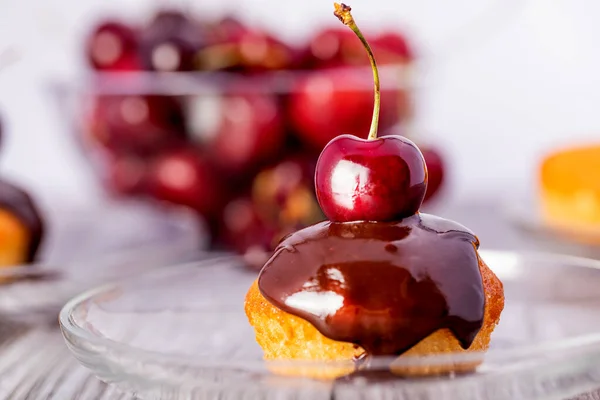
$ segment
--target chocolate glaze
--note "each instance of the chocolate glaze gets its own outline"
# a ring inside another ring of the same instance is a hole
[[[28,251],[24,258],[24,262],[30,262],[34,261],[38,250],[42,240],[44,229],[44,224],[39,212],[30,196],[23,190],[7,182],[0,180],[0,208],[7,211],[21,221],[29,233],[29,240]]]
[[[342,223],[322,222],[291,234],[282,241],[259,275],[259,288],[264,297],[277,307],[310,322],[324,335],[334,340],[354,343],[361,346],[371,355],[400,355],[437,330],[447,328],[455,335],[463,348],[468,349],[483,324],[485,298],[477,251],[479,243],[475,235],[460,224],[426,214],[417,214],[398,222],[356,222]]]

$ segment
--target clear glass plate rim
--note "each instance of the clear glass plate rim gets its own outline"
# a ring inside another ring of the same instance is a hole
[[[338,362],[306,361],[295,360],[289,361],[266,361],[262,359],[218,360],[203,361],[191,356],[170,354],[137,348],[106,338],[95,335],[73,322],[70,313],[81,304],[97,295],[116,289],[120,285],[125,285],[167,270],[171,272],[192,267],[197,268],[219,261],[232,261],[240,258],[233,256],[222,256],[152,271],[138,276],[99,286],[84,292],[67,302],[59,313],[59,323],[66,341],[71,342],[70,336],[97,346],[117,351],[137,359],[153,360],[157,363],[165,362],[197,367],[212,368],[220,366],[265,369],[265,365],[276,366],[311,367],[334,368],[338,366],[347,365],[347,361]],[[389,365],[392,360],[396,366],[412,366],[424,363],[464,362],[483,357],[487,360],[491,360],[499,362],[514,361],[538,358],[542,359],[550,354],[554,356],[575,357],[580,353],[595,350],[600,352],[600,331],[566,339],[541,342],[535,345],[519,346],[513,349],[490,350],[486,352],[457,353],[429,356],[378,357],[372,358],[376,365],[380,363]],[[481,250],[481,256],[485,260],[486,256],[549,259],[553,258],[574,266],[600,270],[600,261],[583,257],[534,251]]]

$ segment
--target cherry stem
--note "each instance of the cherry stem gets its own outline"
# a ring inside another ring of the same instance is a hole
[[[366,50],[372,67],[374,83],[374,105],[372,121],[368,137],[369,140],[373,140],[377,139],[377,134],[379,122],[379,117],[381,104],[380,83],[378,68],[375,59],[374,55],[370,46],[355,22],[351,14],[351,7],[343,3],[334,3],[335,10],[334,14],[343,24],[347,26],[355,33],[362,43]]]

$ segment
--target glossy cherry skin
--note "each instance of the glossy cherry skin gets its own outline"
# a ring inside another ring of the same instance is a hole
[[[418,211],[423,201],[427,188],[428,172],[422,153],[414,143],[402,136],[384,136],[371,141],[348,135],[341,135],[332,140],[323,150],[318,160],[315,175],[315,183],[317,198],[324,214],[333,222],[362,221],[394,221],[413,215]]]
[[[130,27],[118,22],[111,21],[107,21],[99,24],[87,38],[86,49],[88,61],[93,68],[97,70],[110,71],[129,71],[141,69],[141,64],[137,50],[138,42],[136,32]]]

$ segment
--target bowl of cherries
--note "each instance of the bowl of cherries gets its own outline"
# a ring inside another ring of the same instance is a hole
[[[324,27],[302,43],[286,43],[274,35],[232,16],[210,21],[176,9],[158,9],[148,21],[124,21],[113,19],[101,21],[88,32],[82,53],[90,67],[82,78],[57,83],[53,88],[64,120],[102,187],[115,196],[137,197],[194,210],[208,228],[212,248],[232,250],[244,255],[248,265],[260,267],[279,240],[291,232],[324,219],[315,195],[314,176],[318,156],[326,145],[339,134],[364,135],[372,124],[373,106],[377,101],[379,130],[384,134],[403,134],[418,143],[427,162],[429,183],[425,201],[437,197],[444,175],[444,161],[438,150],[423,143],[407,130],[413,113],[413,86],[410,80],[415,54],[405,35],[396,31],[381,31],[371,42],[380,72],[380,83],[374,100],[370,61],[359,39],[346,29]]]

